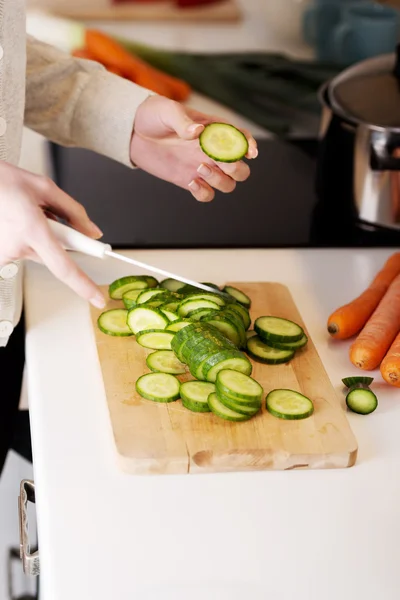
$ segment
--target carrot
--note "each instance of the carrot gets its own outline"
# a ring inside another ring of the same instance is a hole
[[[380,366],[380,371],[383,378],[386,382],[393,386],[400,387],[400,334],[398,334],[383,360]]]
[[[330,335],[336,339],[347,339],[359,333],[373,313],[384,296],[390,285],[400,272],[400,253],[395,253],[386,262],[382,269],[376,276],[367,289],[359,296],[347,304],[339,308],[330,315],[328,319],[327,328]]]
[[[386,293],[376,309],[350,348],[350,359],[353,364],[358,367],[365,370],[372,370],[378,367],[382,361],[400,330],[400,275],[398,275],[389,287]]]
[[[86,48],[80,48],[72,51],[72,55],[75,57],[80,58],[91,60],[96,60],[93,54]]]
[[[156,69],[123,48],[120,44],[104,33],[93,29],[87,29],[85,33],[85,41],[88,51],[95,56],[97,60],[106,66],[117,68],[123,73],[125,77],[142,86],[141,80],[147,83],[143,86],[156,92],[179,101],[183,101],[187,99],[191,90],[190,86],[181,80]]]

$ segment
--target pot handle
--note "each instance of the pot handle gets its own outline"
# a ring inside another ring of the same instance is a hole
[[[400,135],[386,132],[373,132],[371,139],[371,147],[370,166],[373,171],[400,171],[400,158],[398,150],[400,149]]]

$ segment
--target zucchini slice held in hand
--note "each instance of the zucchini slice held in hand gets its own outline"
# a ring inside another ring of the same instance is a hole
[[[217,162],[224,162],[228,163],[238,161],[245,157],[249,149],[248,141],[245,135],[235,127],[231,125],[223,123],[211,123],[205,127],[199,138],[200,147],[205,154]]]

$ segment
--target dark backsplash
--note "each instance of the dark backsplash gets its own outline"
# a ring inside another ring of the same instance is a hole
[[[344,207],[335,213],[335,224],[331,218],[331,208],[316,198],[315,186],[317,142],[313,140],[287,143],[281,140],[258,140],[259,157],[250,163],[252,174],[248,181],[238,185],[235,191],[227,196],[218,192],[213,203],[199,204],[186,192],[138,170],[130,170],[114,161],[85,150],[65,148],[50,143],[50,155],[54,179],[60,187],[84,205],[91,217],[104,232],[104,240],[116,247],[147,248],[260,247],[264,248],[303,247],[399,246],[400,234],[362,231],[355,223],[342,229],[340,220],[348,218],[348,212]]]

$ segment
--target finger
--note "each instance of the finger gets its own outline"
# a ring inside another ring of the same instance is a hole
[[[47,213],[51,213],[67,221],[71,226],[84,234],[96,239],[100,238],[103,234],[101,230],[90,220],[84,207],[59,188],[54,182],[49,179],[40,177],[36,179],[36,187],[44,204],[42,207]]]
[[[60,280],[67,285],[80,296],[91,303],[98,308],[103,308],[106,304],[103,296],[99,289],[89,277],[79,268],[62,248],[43,218],[35,227],[34,234],[34,238],[30,240],[32,249],[51,272]]]
[[[200,202],[209,202],[214,199],[215,193],[213,189],[206,183],[200,179],[196,179],[189,183],[189,189],[193,196]]]
[[[230,177],[222,172],[218,167],[209,165],[204,163],[199,166],[197,170],[200,176],[206,181],[208,185],[224,193],[229,193],[233,191],[236,186],[236,182]]]
[[[176,133],[181,139],[190,140],[197,139],[204,128],[204,124],[198,123],[191,119],[186,110],[182,105],[176,102],[171,102],[163,115],[163,121],[165,125]]]
[[[228,176],[238,182],[243,182],[247,180],[250,175],[250,168],[244,161],[239,161],[235,163],[217,163],[220,170],[224,172]]]

